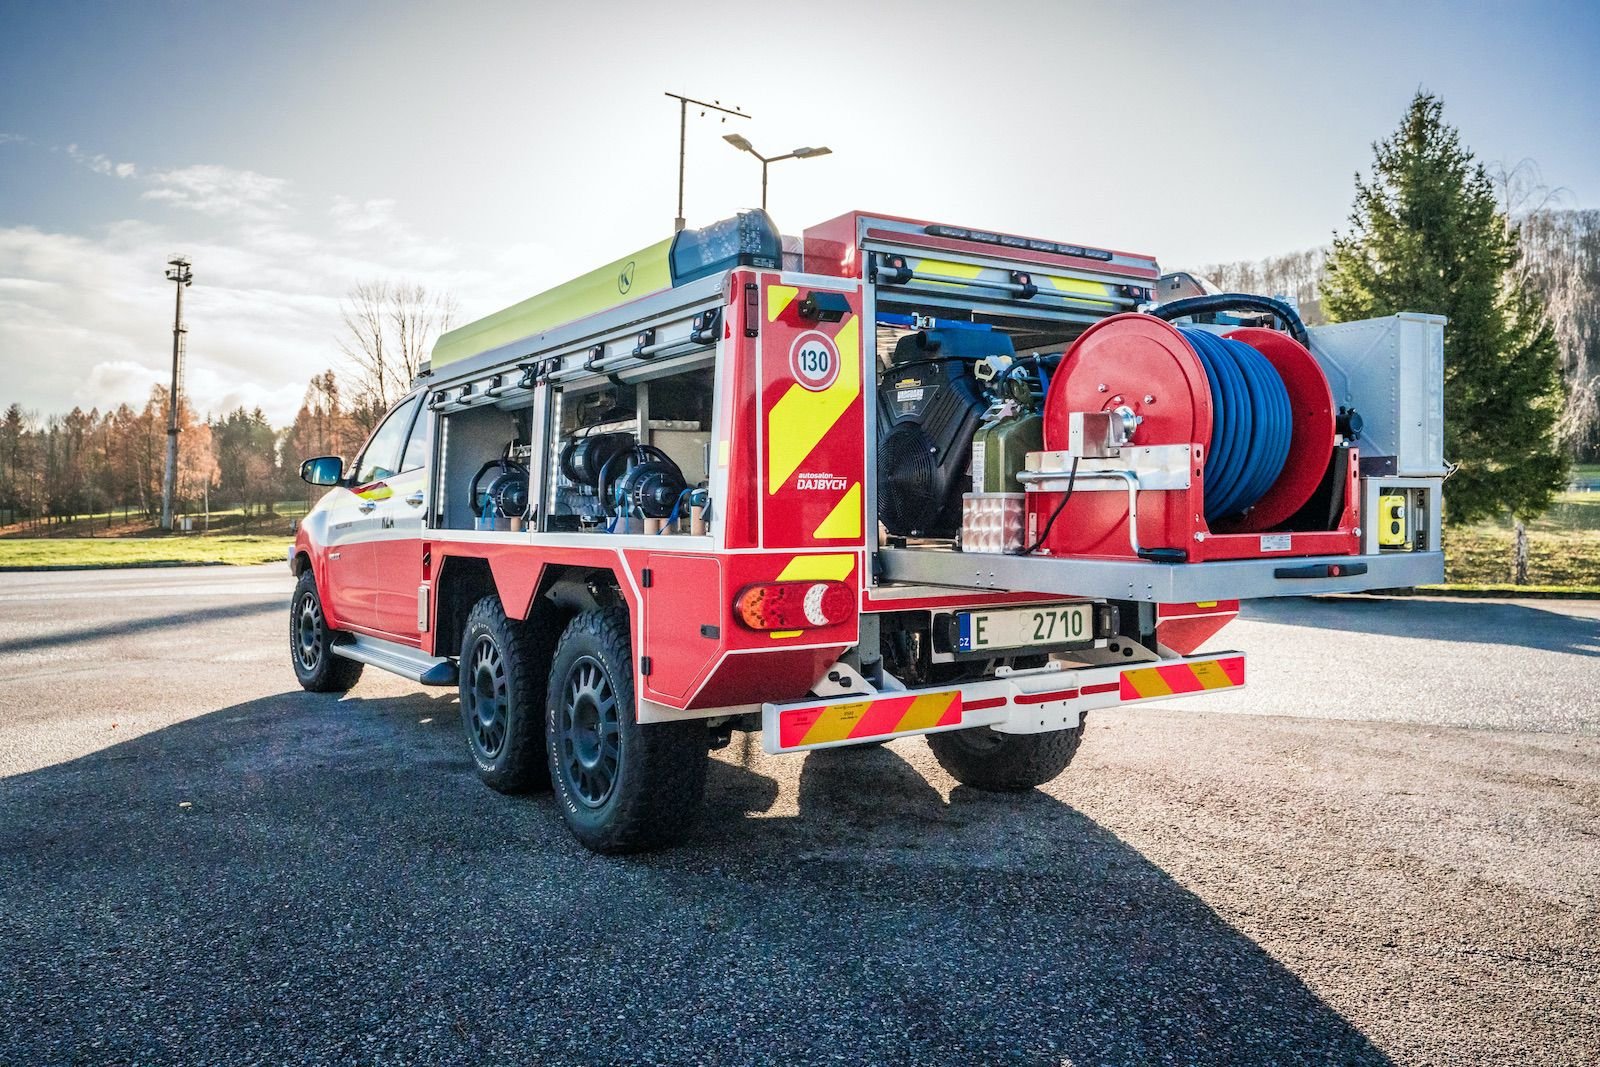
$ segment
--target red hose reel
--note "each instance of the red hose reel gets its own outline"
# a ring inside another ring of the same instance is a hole
[[[1354,449],[1343,450],[1343,506],[1332,529],[1286,531],[1283,525],[1314,497],[1327,475],[1337,442],[1334,403],[1327,379],[1312,353],[1288,335],[1271,329],[1243,327],[1224,335],[1259,352],[1276,371],[1288,393],[1292,417],[1288,453],[1278,477],[1244,513],[1207,525],[1203,484],[1215,418],[1212,386],[1200,356],[1177,328],[1154,316],[1129,312],[1092,325],[1069,349],[1050,385],[1042,416],[1045,452],[1069,450],[1069,426],[1072,413],[1129,410],[1141,420],[1118,458],[1080,462],[1080,472],[1137,467],[1143,447],[1185,445],[1192,465],[1187,489],[1138,490],[1138,542],[1142,547],[1181,551],[1187,560],[1357,552],[1357,467]],[[1057,517],[1041,550],[1054,554],[1128,556],[1133,552],[1128,530],[1129,494],[1099,474],[1074,482],[1074,492]],[[1036,537],[1061,502],[1060,492],[1029,492],[1029,537]]]

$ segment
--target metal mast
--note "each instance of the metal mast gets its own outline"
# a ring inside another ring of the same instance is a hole
[[[173,331],[173,348],[166,458],[163,481],[161,528],[170,532],[174,528],[173,509],[177,468],[179,421],[178,416],[181,393],[181,370],[185,344],[186,327],[183,322],[183,292],[192,282],[191,262],[186,256],[176,255],[169,259],[165,278],[175,283],[176,301]]]
[[[680,102],[680,145],[678,175],[678,196],[674,232],[682,231],[686,224],[684,213],[684,191],[687,109],[692,104],[699,107],[719,112],[726,116],[751,118],[750,114],[743,112],[736,107],[732,108],[722,107],[718,101],[709,103],[677,94],[669,92],[663,94]],[[725,116],[721,121],[726,122]]]

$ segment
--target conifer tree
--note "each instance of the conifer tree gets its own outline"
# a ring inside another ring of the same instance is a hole
[[[1559,348],[1540,301],[1521,281],[1518,229],[1499,210],[1491,178],[1442,118],[1442,100],[1419,91],[1395,134],[1376,145],[1372,175],[1357,178],[1351,233],[1335,236],[1323,293],[1323,308],[1333,322],[1413,311],[1445,314],[1445,454],[1459,469],[1446,484],[1446,507],[1450,521],[1464,523],[1507,511],[1521,520],[1544,512],[1568,475],[1567,461],[1558,446],[1556,430],[1563,406]]]

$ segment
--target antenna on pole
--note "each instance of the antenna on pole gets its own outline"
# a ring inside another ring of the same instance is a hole
[[[704,109],[700,114],[705,115],[705,110],[720,112],[724,116],[721,122],[726,122],[726,116],[749,118],[753,117],[736,106],[731,108],[722,106],[719,101],[707,102],[670,92],[663,94],[680,102],[680,147],[679,156],[677,214],[675,218],[674,233],[682,231],[686,224],[684,213],[684,188],[687,110],[691,104]]]

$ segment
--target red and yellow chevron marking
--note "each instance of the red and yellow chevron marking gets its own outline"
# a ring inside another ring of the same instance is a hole
[[[377,501],[391,498],[393,494],[393,488],[382,481],[356,487],[352,491],[358,496],[367,500]]]
[[[962,700],[960,691],[945,691],[788,710],[780,714],[779,745],[786,749],[856,738],[875,737],[935,727],[959,724],[962,718]]]
[[[832,338],[839,353],[839,373],[831,385],[820,391],[808,390],[796,382],[791,383],[769,412],[766,442],[769,473],[768,494],[775,494],[786,487],[788,480],[801,466],[861,394],[860,374],[861,370],[859,316],[845,318]]]
[[[1219,659],[1132,669],[1121,673],[1119,697],[1125,701],[1185,694],[1241,686],[1244,681],[1244,657],[1228,657]]]

